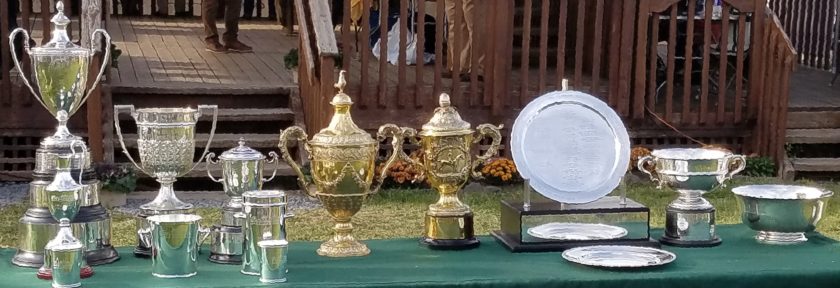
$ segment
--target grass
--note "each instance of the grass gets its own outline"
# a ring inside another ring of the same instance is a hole
[[[353,219],[356,228],[354,235],[361,239],[420,237],[423,229],[423,215],[428,205],[436,200],[437,194],[427,189],[406,190],[392,189],[371,197]],[[475,228],[477,234],[482,235],[499,228],[499,200],[520,197],[518,190],[519,186],[506,187],[500,192],[476,192],[464,193],[461,198],[466,203],[470,205],[475,214]],[[288,223],[289,239],[294,240],[323,240],[331,235],[332,220],[322,208],[298,212]],[[627,192],[629,197],[651,208],[651,224],[655,227],[662,227],[664,223],[664,207],[675,198],[676,193],[658,190],[651,184],[628,185]],[[804,181],[800,184],[819,186],[836,192],[835,196],[830,200],[823,218],[818,227],[818,231],[836,239],[840,239],[840,182],[826,183],[816,183]],[[720,224],[731,224],[740,223],[740,213],[737,200],[728,188],[722,188],[705,195],[717,209],[716,221]],[[0,247],[15,247],[17,239],[17,220],[25,211],[26,205],[13,205],[0,209]],[[119,246],[131,246],[135,244],[134,231],[135,225],[133,216],[119,213],[112,213],[112,244]],[[204,217],[204,225],[210,225],[219,221],[221,215],[219,209],[213,208],[197,209],[197,213]],[[729,183],[728,187],[750,184],[778,183],[779,180],[771,178],[739,178]]]

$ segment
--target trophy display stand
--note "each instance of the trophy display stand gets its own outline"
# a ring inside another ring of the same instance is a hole
[[[568,204],[556,202],[532,192],[527,180],[524,185],[523,200],[503,200],[501,204],[501,222],[500,229],[491,233],[496,239],[512,252],[531,252],[560,251],[575,247],[597,245],[626,245],[651,247],[660,248],[659,242],[650,237],[649,228],[649,221],[650,209],[643,205],[626,197],[622,186],[622,195],[604,197],[593,202],[582,204]],[[529,229],[551,222],[599,225],[609,225],[622,228],[627,231],[626,235],[617,239],[583,239],[576,237],[569,237],[565,239],[545,239],[532,236],[528,233]]]

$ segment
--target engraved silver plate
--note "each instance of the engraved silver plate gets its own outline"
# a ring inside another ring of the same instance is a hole
[[[603,224],[585,223],[565,223],[553,222],[533,227],[527,230],[528,234],[537,238],[555,240],[606,240],[622,238],[628,234],[627,230],[621,227]]]
[[[531,186],[539,193],[553,200],[563,203],[586,203],[594,201],[612,192],[619,184],[628,167],[630,156],[630,141],[625,127],[620,118],[607,104],[595,97],[584,93],[573,91],[551,92],[538,98],[527,105],[518,116],[512,128],[511,149],[513,158],[522,176],[530,181]]]
[[[594,267],[615,268],[638,268],[651,267],[663,265],[673,262],[676,258],[675,254],[664,250],[647,247],[601,245],[599,246],[592,246],[572,248],[562,253],[563,258],[571,262]]]

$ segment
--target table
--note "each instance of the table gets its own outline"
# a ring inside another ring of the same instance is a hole
[[[318,242],[294,242],[290,244],[289,282],[279,287],[568,287],[814,287],[836,287],[840,281],[840,243],[818,234],[811,234],[809,243],[793,246],[770,246],[757,244],[751,237],[754,233],[743,225],[719,226],[719,233],[724,240],[722,246],[711,248],[664,248],[678,254],[677,260],[669,266],[639,271],[619,270],[601,270],[569,263],[562,259],[559,252],[545,253],[510,253],[490,237],[481,237],[482,244],[478,249],[467,251],[431,251],[418,245],[417,239],[367,240],[372,252],[370,256],[358,258],[331,259],[317,256],[315,252]],[[83,281],[83,287],[267,287],[258,282],[258,277],[239,275],[237,266],[220,265],[208,263],[206,249],[200,260],[198,276],[185,279],[159,279],[151,276],[149,260],[134,258],[130,252],[130,246],[118,249],[123,258],[114,264],[94,267],[97,274]],[[0,250],[0,287],[49,287],[48,282],[36,279],[34,275],[35,270],[15,267],[10,264],[12,249]],[[653,232],[656,237],[662,234],[661,229]]]

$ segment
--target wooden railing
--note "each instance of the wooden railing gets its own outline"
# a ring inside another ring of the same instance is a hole
[[[834,0],[811,0],[807,1],[795,0],[769,0],[769,7],[778,15],[781,24],[799,54],[796,60],[803,65],[818,69],[829,70],[833,69],[837,57],[834,51],[839,36],[835,25],[840,19],[840,1]]]
[[[326,0],[295,0],[295,6],[299,23],[300,37],[299,64],[298,69],[300,90],[304,115],[304,121],[309,134],[314,134],[328,123],[331,111],[329,103],[335,93],[335,59],[339,55],[334,32],[331,22],[329,5]]]
[[[766,0],[725,0],[719,9],[714,8],[714,0],[491,0],[473,1],[473,35],[452,28],[447,36],[446,18],[456,27],[466,19],[460,9],[447,13],[442,1],[420,0],[384,1],[362,0],[362,13],[353,18],[349,4],[345,4],[343,22],[332,24],[327,14],[298,9],[308,24],[320,22],[330,32],[334,24],[342,26],[336,37],[340,43],[342,66],[349,71],[349,93],[358,103],[354,117],[363,128],[372,129],[386,122],[418,127],[431,116],[439,93],[448,92],[464,117],[474,124],[489,122],[511,124],[522,107],[535,97],[549,91],[559,90],[563,79],[569,79],[573,90],[581,90],[597,96],[610,104],[624,119],[636,144],[648,146],[693,146],[703,144],[723,144],[743,153],[759,152],[776,157],[783,144],[784,133],[765,133],[769,122],[785,118],[787,91],[776,86],[789,83],[789,74],[766,74],[770,68],[782,71],[776,58],[770,58],[770,47],[779,47],[781,38],[766,36],[774,24],[766,13]],[[301,30],[302,50],[309,50],[308,65],[322,68],[319,75],[305,75],[321,82],[305,83],[304,74],[314,71],[301,65],[301,90],[303,99],[317,97],[309,102],[320,113],[306,115],[307,119],[325,117],[323,107],[328,107],[324,98],[334,94],[325,78],[335,76],[318,53],[312,27]],[[472,68],[461,81],[444,78],[447,70],[460,70],[461,62],[447,59],[449,45],[459,52],[468,39],[473,39],[473,52],[467,62]],[[373,10],[388,11],[397,19],[392,32],[369,37],[377,26],[368,24],[373,19],[383,23],[389,19],[389,13],[376,14]],[[434,63],[425,65],[406,64],[406,60],[425,56],[422,49],[405,52],[413,47],[426,47],[435,57]],[[383,55],[396,46],[390,63]],[[320,88],[316,97],[306,91]],[[412,12],[430,17],[413,17]],[[332,37],[329,32],[316,37]],[[467,0],[454,0],[458,6]],[[327,6],[323,0],[314,5]]]
[[[797,54],[781,23],[774,13],[768,7],[761,16],[767,24],[762,37],[764,39],[763,43],[767,43],[765,52],[760,56],[759,61],[763,65],[761,69],[762,83],[757,84],[761,89],[764,97],[761,97],[754,140],[755,150],[759,154],[772,157],[777,160],[777,167],[782,167],[782,161],[786,155],[784,150],[787,122],[787,108],[790,92],[790,75],[793,71],[796,63]]]
[[[50,20],[55,10],[55,0],[19,0],[20,7],[10,7],[11,1],[3,0],[0,4],[0,53],[0,109],[0,171],[0,176],[18,175],[14,173],[3,173],[7,171],[21,171],[22,175],[29,173],[34,166],[34,151],[42,137],[54,132],[56,121],[35,99],[28,89],[22,84],[22,77],[29,77],[31,72],[30,59],[24,51],[18,55],[26,76],[20,75],[14,70],[9,47],[9,32],[16,27],[22,27],[30,33],[35,46],[39,46],[49,41],[52,28]],[[89,46],[92,29],[107,27],[108,18],[100,12],[106,10],[108,1],[86,1],[63,1],[65,5],[65,14],[73,20],[68,32],[77,43],[85,47]],[[102,158],[101,91],[98,86],[86,103],[87,108],[77,113],[87,115],[72,117],[69,126],[77,134],[88,138],[91,151],[97,161]],[[88,83],[92,84],[102,62],[102,53],[98,53],[90,64],[90,73]],[[17,43],[22,49],[23,44],[22,39]],[[96,124],[86,126],[86,122]],[[75,7],[82,4],[87,5],[83,7]],[[77,14],[73,11],[84,11]],[[108,81],[106,76],[103,82]]]

